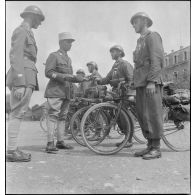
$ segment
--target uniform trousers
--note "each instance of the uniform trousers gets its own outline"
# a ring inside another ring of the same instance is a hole
[[[70,104],[70,100],[69,99],[57,98],[47,98],[47,101],[49,105],[48,115],[47,120],[48,138],[48,142],[52,142],[54,139],[54,132],[57,127],[57,140],[59,141],[63,141],[64,137],[65,129],[65,122],[69,109]]]
[[[155,88],[156,88],[155,92],[152,96],[148,96],[146,93],[146,87],[140,87],[136,88],[136,105],[137,117],[142,130],[142,132],[145,138],[149,140],[155,140],[155,139],[159,140],[163,131],[163,119],[162,100],[162,89],[161,85],[156,85]]]
[[[28,109],[29,105],[33,90],[31,89],[33,88],[25,88],[25,92],[22,98],[20,99],[14,96],[14,93],[17,88],[12,88],[10,96],[10,103],[11,111],[9,116],[8,129],[8,146],[7,144],[8,150],[16,150],[17,146],[17,140],[20,129],[21,122],[25,114]]]

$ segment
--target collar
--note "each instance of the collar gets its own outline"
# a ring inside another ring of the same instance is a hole
[[[30,27],[29,23],[25,22],[22,22],[21,26],[27,30],[30,31],[32,31]]]
[[[149,30],[147,30],[144,34],[140,36],[140,38],[144,38],[145,37],[152,32]]]
[[[120,58],[116,60],[115,63],[116,64],[120,63],[120,62],[124,59]]]
[[[67,53],[68,52],[63,51],[65,50],[60,49],[57,51],[61,54],[60,55],[68,56]]]

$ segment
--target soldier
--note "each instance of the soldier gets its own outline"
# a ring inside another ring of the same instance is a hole
[[[162,71],[164,64],[164,53],[161,36],[157,32],[153,32],[148,29],[153,23],[150,17],[145,13],[139,12],[132,17],[130,21],[134,28],[136,32],[142,36],[137,40],[137,45],[136,49],[133,54],[135,66],[134,71],[134,85],[136,89],[136,104],[137,114],[138,120],[142,129],[142,133],[148,142],[146,150],[134,153],[136,157],[142,156],[144,160],[145,159],[153,159],[161,157],[160,147],[160,143],[161,135],[163,129],[162,96]]]
[[[95,80],[90,80],[88,83],[87,88],[85,92],[85,97],[92,98],[97,98],[99,93],[100,87],[99,88]],[[100,79],[103,77],[99,74],[98,69],[98,67],[96,63],[97,62],[91,61],[86,64],[88,68],[89,73],[91,73],[88,77],[88,78],[92,77],[91,78],[95,77]],[[99,139],[101,130],[100,128],[97,128],[93,136],[88,139],[90,141],[97,141]]]
[[[69,108],[70,101],[71,95],[71,82],[79,82],[83,81],[83,77],[73,75],[73,71],[70,58],[66,53],[71,49],[72,43],[76,39],[73,39],[71,34],[67,32],[59,33],[59,43],[60,49],[57,51],[50,54],[46,62],[45,73],[46,77],[50,79],[47,85],[45,92],[45,99],[46,97],[50,107],[48,114],[47,122],[48,136],[48,141],[46,149],[46,152],[50,153],[54,153],[60,149],[73,149],[73,147],[69,145],[64,143],[65,118],[67,115]],[[57,142],[55,147],[54,143],[54,130],[57,123]]]
[[[11,107],[11,112],[9,117],[8,132],[8,148],[6,156],[8,161],[16,162],[17,161],[31,161],[31,154],[20,151],[17,147],[17,140],[20,129],[21,120],[23,119],[24,115],[28,108],[31,97],[34,90],[38,90],[37,71],[35,64],[37,60],[37,48],[33,33],[31,28],[37,29],[41,23],[45,18],[41,10],[36,6],[32,5],[25,8],[23,12],[20,15],[24,20],[21,25],[14,30],[11,41],[10,60],[11,66],[7,74],[6,84],[11,91],[10,101]]]
[[[79,83],[77,91],[77,96],[82,97],[84,97],[84,95],[88,85],[86,81],[85,81],[81,83]],[[85,73],[83,69],[78,69],[76,73],[78,75],[84,78],[85,78]]]
[[[124,78],[131,86],[131,83],[133,79],[133,68],[131,64],[127,61],[122,59],[125,55],[124,51],[122,47],[118,45],[116,45],[112,47],[111,46],[110,51],[111,55],[113,60],[115,60],[115,62],[110,71],[105,78],[100,79],[96,79],[98,83],[99,84],[103,85],[111,83],[110,82],[110,80],[116,80],[122,78]],[[125,127],[124,127],[122,122],[118,123],[119,127],[120,125],[121,130],[125,131]],[[126,145],[125,147],[130,147],[133,145],[131,140],[129,140]],[[113,90],[118,86],[118,81],[115,83],[112,82]],[[122,143],[117,143],[117,145],[120,145]],[[120,120],[122,121],[122,119]]]
[[[88,84],[87,89],[85,93],[85,97],[92,98],[96,98],[98,95],[98,88],[97,84],[95,80],[92,80],[88,81]],[[88,76],[88,78],[92,78],[94,77],[98,78],[102,78],[98,71],[98,67],[96,63],[97,62],[91,61],[87,63],[87,65],[89,73],[90,73],[92,74]]]

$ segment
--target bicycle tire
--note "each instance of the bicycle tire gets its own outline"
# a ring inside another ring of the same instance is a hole
[[[129,116],[127,114],[123,109],[121,109],[121,113],[125,119],[125,121],[127,125],[126,133],[125,136],[124,134],[125,138],[121,144],[115,149],[110,151],[104,151],[96,149],[95,146],[91,145],[87,139],[85,135],[84,126],[85,128],[85,123],[87,119],[87,118],[90,114],[91,113],[96,110],[96,109],[105,107],[114,109],[118,110],[118,106],[114,104],[106,102],[107,103],[100,103],[93,106],[88,109],[83,116],[82,120],[81,121],[81,131],[83,139],[87,147],[94,152],[98,154],[105,155],[109,155],[114,154],[120,151],[126,144],[129,139],[131,131],[133,130],[133,125],[132,123],[130,124]],[[107,135],[105,134],[104,136],[106,137]]]
[[[77,131],[75,131],[75,124],[76,121],[79,116],[77,115],[81,114],[81,113],[86,111],[89,107],[84,107],[76,111],[74,115],[72,117],[70,121],[70,128],[73,139],[80,145],[82,146],[86,146],[84,142],[79,139],[78,138],[77,136],[79,132]],[[77,128],[81,129],[80,128],[80,127],[76,127]]]
[[[174,151],[178,152],[182,152],[189,151],[190,149],[190,127],[182,129],[177,129],[177,127],[173,128],[167,129],[169,131],[166,135],[166,130],[164,127],[163,135],[161,137],[164,142],[166,145],[168,147]],[[168,140],[168,135],[170,135],[174,133],[175,132],[171,133],[171,130],[175,131],[176,133],[174,137],[169,137],[169,139]],[[178,135],[181,134],[183,135]]]
[[[133,115],[134,127],[133,137],[135,140],[136,141],[140,144],[146,144],[147,142],[143,135],[141,128],[138,121],[136,113],[132,110],[132,108],[129,110],[128,111]]]

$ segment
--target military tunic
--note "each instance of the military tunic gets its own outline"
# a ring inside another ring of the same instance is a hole
[[[52,53],[51,53],[48,58],[46,62],[45,73],[46,77],[47,77],[50,79],[46,88],[45,93],[45,97],[48,98],[59,98],[70,99],[71,97],[71,90],[72,84],[69,82],[64,80],[66,74],[71,75],[73,75],[73,71],[70,58],[64,51],[60,50],[57,51]]]
[[[97,85],[97,84],[93,79],[92,81],[88,81],[87,83],[87,87],[86,85],[87,89],[85,91],[85,97],[92,98],[97,98],[99,94],[99,90],[100,91],[102,86]],[[93,78],[94,77],[99,78],[101,79],[102,77],[97,70],[94,70],[92,74],[89,76]]]
[[[102,85],[109,84],[110,80],[118,79],[120,78],[124,78],[128,83],[129,81],[129,83],[133,81],[133,68],[131,64],[125,60],[124,61],[121,57],[121,59],[117,60],[114,64],[112,68],[105,78],[102,79],[101,82]],[[116,87],[115,83],[113,86]]]
[[[33,33],[27,24],[23,22],[19,27],[14,30],[11,41],[10,60],[11,67],[10,68],[7,74],[6,83],[10,90],[14,87],[29,87],[29,86],[35,89],[36,90],[38,90],[37,72],[38,72],[36,67],[35,64],[37,60],[37,48]]]
[[[155,32],[148,31],[145,35],[140,37],[137,42],[137,47],[133,54],[134,56],[135,67],[134,68],[134,85],[136,88],[136,104],[137,114],[138,120],[142,129],[143,134],[146,139],[160,139],[161,134],[163,129],[162,110],[162,82],[163,84],[162,77],[162,73],[164,65],[164,52],[161,38],[159,34]],[[146,87],[149,82],[155,82],[155,94],[151,96],[146,95]]]
[[[48,113],[50,117],[51,118],[64,121],[69,109],[70,103],[70,99],[72,98],[73,94],[72,85],[69,81],[65,81],[66,74],[67,75],[73,75],[73,71],[70,57],[61,49],[57,51],[50,54],[46,62],[45,71],[45,75],[50,79],[47,85],[45,92],[45,98],[47,98],[48,103],[50,107]]]
[[[27,23],[23,22],[21,25],[14,30],[11,40],[10,61],[11,66],[7,74],[6,80],[6,84],[11,91],[10,101],[11,111],[10,115],[10,119],[15,118],[23,118],[24,115],[28,108],[29,104],[32,94],[33,90],[38,90],[37,71],[35,64],[37,59],[37,48],[33,33]],[[14,91],[21,87],[25,88],[24,96],[20,99],[14,96]]]

